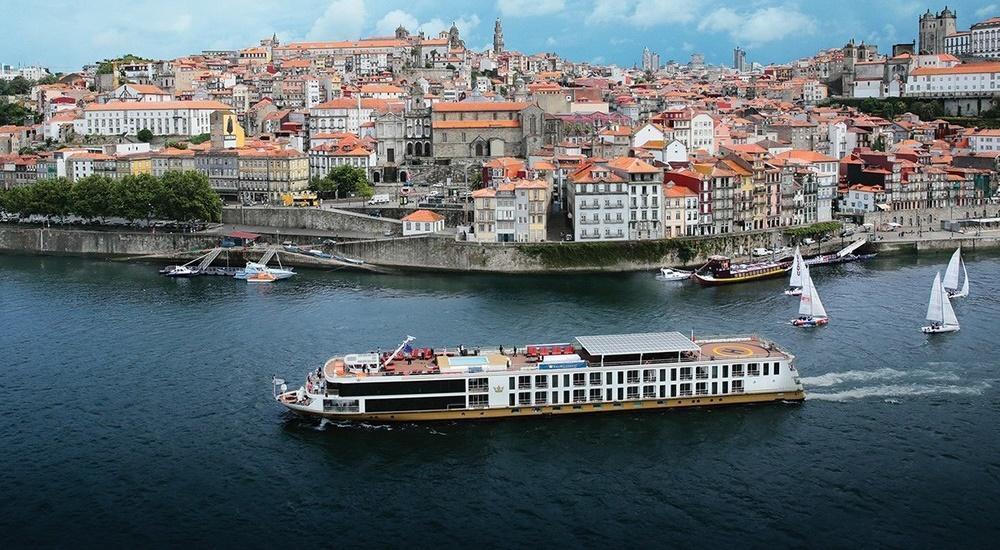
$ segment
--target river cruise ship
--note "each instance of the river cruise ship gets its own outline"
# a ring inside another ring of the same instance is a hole
[[[414,348],[410,336],[393,352],[353,354],[331,358],[321,367],[309,373],[304,386],[290,390],[283,380],[274,378],[274,397],[280,404],[301,415],[334,419],[384,422],[477,419],[623,411],[636,411],[804,400],[804,390],[794,364],[794,356],[773,343],[756,336],[692,339],[678,332],[576,337],[575,342],[490,349],[451,348],[447,349]]]

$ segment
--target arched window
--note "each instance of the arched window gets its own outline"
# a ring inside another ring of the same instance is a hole
[[[421,143],[417,141],[414,145],[414,156],[419,157],[423,156],[423,148]]]
[[[399,176],[400,182],[404,183],[408,181],[408,173],[405,171],[400,171]]]
[[[406,148],[406,152],[407,156],[412,156],[414,152],[413,147],[413,143],[407,143]]]
[[[482,142],[478,142],[475,146],[475,156],[479,157],[483,156],[484,151]]]
[[[380,183],[381,176],[380,172],[376,171],[373,171],[372,176],[373,183]]]
[[[431,143],[431,141],[424,142],[424,148],[423,153],[424,151],[424,156],[431,156]]]

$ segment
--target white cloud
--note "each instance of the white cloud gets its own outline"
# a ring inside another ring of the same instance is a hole
[[[595,0],[593,9],[586,19],[587,24],[623,23],[641,28],[674,23],[688,23],[692,21],[698,16],[700,7],[707,2],[696,0]]]
[[[504,17],[527,17],[553,14],[562,11],[565,7],[565,0],[497,0],[496,7]]]
[[[791,5],[760,8],[752,12],[739,13],[730,8],[719,8],[708,14],[697,27],[700,31],[723,32],[728,33],[735,41],[748,46],[753,46],[784,39],[790,36],[798,36],[811,35],[817,31],[817,22]]]
[[[557,44],[558,43],[557,41],[554,37],[550,36],[546,38],[545,44],[549,46],[553,46]]]
[[[417,17],[405,11],[396,9],[387,13],[375,24],[375,33],[380,36],[394,34],[396,28],[401,25],[413,34],[422,32],[429,36],[435,36],[442,31],[446,31],[451,27],[451,22],[447,22],[439,18],[434,18],[421,23]],[[459,17],[453,21],[463,36],[467,36],[482,22],[477,14]]]
[[[306,36],[307,40],[322,40],[355,39],[360,37],[364,26],[367,14],[363,0],[332,0],[321,16],[314,21]]]
[[[976,10],[975,14],[977,18],[986,18],[998,15],[998,11],[1000,11],[997,4],[993,3],[982,7]]]

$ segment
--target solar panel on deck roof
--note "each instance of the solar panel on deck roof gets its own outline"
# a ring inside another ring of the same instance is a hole
[[[582,347],[591,355],[597,356],[606,355],[622,355],[660,353],[677,353],[686,351],[695,352],[701,348],[679,332],[661,332],[659,333],[648,333],[613,335],[583,336],[576,338]]]

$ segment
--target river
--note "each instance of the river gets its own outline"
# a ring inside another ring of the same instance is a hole
[[[0,345],[5,366],[0,381],[0,527],[5,546],[389,546],[474,545],[483,547],[676,546],[991,546],[1000,532],[1000,365],[997,359],[1000,312],[1000,255],[968,256],[972,295],[955,303],[962,331],[930,338],[920,333],[931,281],[948,255],[905,256],[817,270],[813,274],[833,322],[826,328],[802,331],[786,324],[797,311],[781,280],[715,289],[659,281],[651,274],[507,276],[444,274],[373,275],[312,271],[270,286],[219,278],[172,280],[157,275],[155,266],[83,259],[0,256]],[[295,384],[333,353],[390,348],[410,333],[423,345],[517,344],[564,340],[579,335],[674,329],[702,335],[760,332],[794,352],[809,396],[805,403],[717,409],[425,425],[345,425],[296,419],[271,401],[270,377],[275,373]]]

